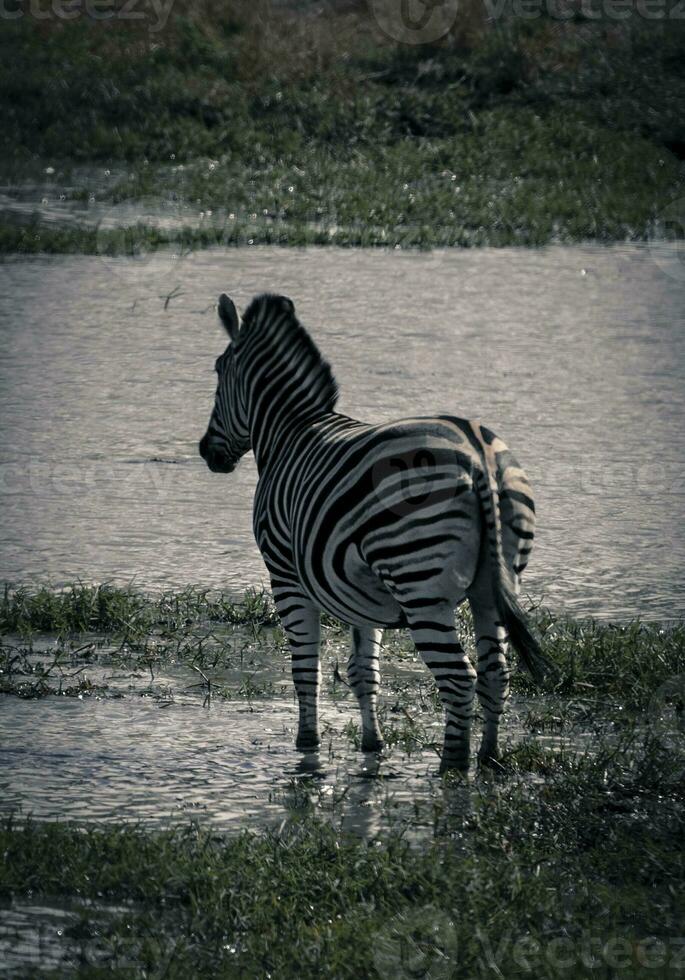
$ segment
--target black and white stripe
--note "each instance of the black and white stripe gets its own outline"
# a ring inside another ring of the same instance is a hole
[[[318,746],[319,618],[322,609],[352,626],[352,649],[347,674],[361,706],[363,750],[378,750],[382,745],[377,715],[381,629],[406,626],[436,681],[447,714],[442,768],[467,768],[475,691],[485,719],[479,756],[484,762],[496,757],[498,726],[510,684],[506,655],[509,637],[529,670],[537,674],[544,662],[516,601],[520,575],[526,565],[534,537],[534,502],[526,476],[503,442],[479,424],[450,416],[407,419],[371,426],[334,412],[338,390],[330,368],[300,323],[289,298],[265,294],[254,299],[241,320],[229,298],[221,296],[218,311],[232,341],[217,362],[218,382],[215,406],[199,451],[213,471],[230,472],[244,452],[254,450],[259,476],[254,505],[254,531],[271,579],[275,604],[292,649],[293,675],[300,708],[297,746],[304,749]],[[473,610],[477,647],[477,670],[471,665],[455,629],[454,608],[467,597]]]

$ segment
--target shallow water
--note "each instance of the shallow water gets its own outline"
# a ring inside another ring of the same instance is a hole
[[[443,716],[432,696],[433,682],[408,643],[383,652],[379,717],[387,746],[381,755],[359,752],[359,714],[355,697],[336,675],[348,643],[340,630],[324,640],[319,752],[304,754],[295,749],[297,710],[286,647],[275,647],[265,631],[260,632],[244,654],[240,628],[205,646],[204,674],[187,662],[154,663],[101,640],[84,636],[72,639],[74,651],[93,650],[86,661],[62,647],[61,668],[51,670],[50,689],[66,691],[75,679],[92,683],[90,696],[49,695],[36,700],[0,695],[0,815],[93,823],[132,822],[159,828],[195,819],[222,832],[276,828],[310,813],[366,840],[398,830],[412,843],[458,831],[489,775],[452,780],[437,778],[444,727]],[[611,743],[633,720],[589,697],[512,696],[501,726],[501,750],[523,748],[523,769],[508,767],[507,778],[536,782],[544,777],[526,769],[527,746],[562,754],[593,753]],[[683,693],[683,677],[672,679],[655,694],[649,710],[649,731],[682,754],[682,718],[678,711]],[[32,678],[28,666],[53,663],[59,648],[45,636],[10,669],[14,684]],[[478,748],[480,721],[475,720],[471,751]]]
[[[267,631],[260,631],[242,662],[239,629],[218,641],[237,652],[215,667],[204,667],[216,693],[226,683],[229,700],[217,693],[207,702],[205,688],[188,664],[166,663],[147,673],[140,660],[94,636],[73,637],[62,658],[64,678],[88,680],[106,690],[104,697],[48,696],[36,701],[0,695],[0,819],[11,814],[19,824],[26,817],[90,824],[119,824],[124,821],[148,828],[188,825],[189,819],[219,832],[279,830],[312,814],[343,832],[370,842],[398,832],[414,847],[436,838],[458,845],[466,821],[483,793],[497,792],[501,777],[487,772],[461,779],[439,779],[437,746],[442,742],[443,721],[429,701],[430,675],[410,652],[397,650],[384,662],[381,714],[388,747],[381,757],[355,750],[359,716],[352,694],[339,684],[332,685],[333,667],[341,658],[344,637],[338,632],[326,639],[321,725],[322,743],[319,753],[301,754],[294,749],[297,709],[289,679],[289,659],[283,645],[276,649]],[[71,970],[79,963],[107,963],[106,931],[97,927],[131,908],[65,903],[60,896],[30,894],[0,909],[0,973],[25,977],[27,966]],[[605,749],[623,730],[623,719],[600,711],[592,700],[537,696],[531,700],[513,696],[503,722],[502,749],[524,745],[522,768],[506,769],[506,780],[523,782],[526,791],[545,777],[525,768],[525,742],[566,756]],[[676,678],[655,695],[648,730],[682,753],[681,678]],[[38,637],[25,662],[51,664],[59,648],[48,635]],[[245,679],[267,695],[245,696]],[[93,647],[97,652],[86,663],[79,652]]]
[[[473,788],[443,782],[438,776],[439,757],[435,748],[414,746],[409,752],[397,745],[387,751],[383,759],[356,751],[349,726],[359,726],[359,713],[352,699],[321,698],[322,745],[319,753],[303,754],[294,748],[297,709],[292,696],[227,701],[216,698],[205,708],[200,697],[183,694],[192,679],[187,671],[184,685],[175,677],[175,695],[169,696],[170,687],[160,680],[148,696],[132,695],[119,699],[48,697],[37,703],[13,698],[0,717],[0,814],[32,815],[37,818],[96,822],[131,821],[159,827],[196,818],[222,831],[276,827],[314,808],[321,817],[331,819],[341,828],[367,839],[400,827],[411,838],[422,839],[434,832],[437,812],[443,819],[468,806]],[[556,750],[582,751],[593,735],[575,727],[564,734],[536,734],[535,742]],[[514,701],[508,710],[502,745],[512,745],[531,735],[524,722],[528,707],[524,701]],[[409,710],[439,746],[444,728],[439,713],[421,711],[417,702]],[[403,720],[400,708],[393,708],[386,730]]]
[[[93,824],[127,821],[147,827],[187,826],[189,819],[220,832],[281,830],[311,814],[362,840],[373,841],[393,831],[417,847],[438,836],[458,846],[458,837],[478,795],[484,792],[484,780],[452,781],[437,778],[438,755],[433,750],[416,748],[409,754],[395,745],[383,760],[356,751],[346,730],[350,723],[358,724],[358,712],[350,700],[323,699],[321,752],[304,756],[293,748],[297,708],[292,697],[273,697],[245,703],[216,700],[202,708],[202,696],[188,693],[189,670],[159,676],[148,698],[142,696],[144,679],[127,685],[123,676],[115,688],[128,693],[121,699],[47,697],[38,703],[6,698],[7,712],[0,711],[0,817],[11,813],[17,823],[27,816]],[[3,976],[25,976],[26,968],[72,970],[80,964],[107,964],[106,923],[132,909],[93,903],[65,904],[62,896],[30,895],[0,908],[0,970]],[[537,735],[536,741],[558,751],[578,749],[589,743],[590,733],[576,730],[566,735]],[[519,743],[525,736],[526,703],[515,702],[508,714],[504,744]],[[428,720],[437,741],[441,739],[442,725],[435,714]]]
[[[0,578],[15,581],[132,581],[141,588],[201,584],[240,592],[267,579],[251,532],[251,498],[257,475],[251,457],[230,478],[210,474],[196,453],[213,401],[213,364],[224,343],[212,306],[223,289],[243,304],[261,289],[287,292],[334,368],[341,387],[340,411],[368,421],[444,411],[485,420],[514,450],[534,482],[540,530],[524,588],[551,606],[604,619],[668,619],[685,614],[684,464],[685,276],[675,257],[644,247],[615,246],[410,253],[256,248],[200,252],[182,258],[169,252],[130,260],[67,256],[12,259],[0,265],[0,505],[3,510]]]
[[[337,672],[347,655],[348,639],[345,630],[324,628],[319,752],[304,754],[295,749],[297,706],[290,675],[290,655],[279,634],[269,630],[214,626],[187,633],[180,657],[156,646],[154,633],[133,648],[93,634],[76,635],[64,644],[43,633],[27,646],[18,638],[5,640],[3,669],[13,689],[26,696],[0,696],[0,815],[14,813],[49,819],[104,822],[125,820],[160,826],[194,817],[223,831],[277,826],[310,810],[367,839],[395,827],[419,839],[434,831],[437,811],[446,816],[470,804],[473,787],[446,784],[437,777],[444,725],[430,674],[405,636],[394,633],[382,653],[382,684],[379,716],[387,745],[381,757],[358,751],[360,718],[356,700]],[[611,722],[576,704],[571,712],[557,699],[540,697],[511,699],[502,729],[502,748],[530,739],[554,751],[583,751],[611,730]],[[42,697],[27,697],[34,681],[43,676]],[[472,750],[476,752],[480,722],[475,723]]]

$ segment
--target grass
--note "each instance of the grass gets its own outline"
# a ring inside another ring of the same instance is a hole
[[[537,786],[515,780],[484,786],[465,816],[446,819],[438,836],[419,850],[398,837],[359,843],[310,816],[285,826],[279,833],[243,834],[229,839],[194,826],[160,833],[126,825],[80,828],[66,824],[5,821],[0,828],[0,848],[5,856],[0,898],[17,900],[47,895],[53,903],[82,908],[65,932],[80,976],[202,977],[313,976],[339,977],[466,976],[625,977],[675,976],[682,947],[684,849],[682,795],[658,749],[648,744],[628,762],[616,753],[555,763],[553,774]]]
[[[524,736],[506,746],[498,773],[444,777],[426,800],[415,800],[415,821],[393,822],[393,790],[374,800],[392,828],[363,841],[342,829],[353,778],[338,771],[331,787],[303,774],[280,787],[285,816],[279,830],[222,835],[197,822],[156,830],[129,823],[82,825],[5,816],[0,824],[0,899],[39,933],[47,908],[63,910],[62,933],[46,932],[45,958],[20,976],[139,977],[405,977],[412,976],[677,977],[682,950],[685,796],[682,746],[672,732],[682,725],[685,631],[680,624],[667,629],[637,622],[623,626],[572,621],[539,609],[532,612],[546,652],[560,670],[555,690],[533,693],[525,674],[515,671],[514,687],[528,706]],[[126,697],[156,695],[164,708],[172,703],[180,666],[197,685],[196,711],[209,698],[275,699],[287,686],[288,652],[267,594],[252,592],[239,601],[204,589],[144,596],[132,589],[78,584],[65,589],[6,588],[0,604],[0,699],[55,696],[122,697],[114,679],[117,665],[126,676]],[[438,704],[429,676],[417,670],[412,647],[402,630],[386,633],[382,720],[390,760],[431,750],[440,733]],[[348,640],[340,623],[324,619],[325,694],[331,699],[351,697],[334,670]],[[354,720],[339,733],[351,748],[360,740]],[[586,733],[587,750],[572,738],[575,729]],[[546,734],[571,736],[551,746]],[[131,688],[131,676],[140,676],[139,692]]]
[[[475,2],[464,4],[449,36],[431,45],[404,45],[384,39],[366,8],[299,14],[265,4],[195,4],[176,2],[165,29],[151,35],[145,21],[35,20],[27,17],[5,22],[0,40],[0,101],[5,122],[0,139],[6,181],[20,183],[31,172],[51,199],[63,186],[66,203],[91,199],[107,207],[126,201],[183,205],[198,219],[190,228],[161,230],[153,221],[116,230],[42,223],[39,213],[26,224],[0,224],[0,253],[95,252],[130,254],[171,244],[187,248],[253,243],[430,247],[643,239],[654,233],[660,213],[683,194],[685,28],[677,18],[647,21],[634,10],[626,21],[507,17],[488,25]],[[82,162],[95,168],[92,179],[73,168]],[[102,183],[104,168],[120,175]],[[208,226],[198,215],[215,213]]]
[[[685,628],[682,623],[669,628],[637,621],[624,625],[602,624],[592,621],[577,622],[569,619],[558,620],[548,613],[542,613],[539,622],[545,648],[549,651],[551,661],[563,671],[556,689],[564,696],[584,693],[589,697],[613,698],[629,710],[646,708],[651,697],[673,678],[685,672]]]
[[[146,596],[131,589],[104,584],[93,586],[78,583],[61,590],[45,587],[34,590],[21,587],[14,589],[6,585],[0,604],[0,634],[14,633],[29,635],[34,632],[48,632],[62,635],[85,632],[143,634],[155,627],[176,630],[197,620],[239,624],[273,625],[277,620],[267,592],[250,590],[237,602],[224,595],[201,589],[189,588],[182,592],[162,593],[156,596]]]
[[[237,644],[229,642],[232,628],[240,639],[239,648],[262,637],[285,651],[286,645],[268,592],[249,590],[241,600],[217,592],[189,587],[186,591],[146,595],[131,589],[105,584],[94,586],[78,583],[60,590],[47,587],[36,589],[6,587],[0,601],[0,635],[19,637],[25,647],[41,634],[54,634],[65,654],[81,634],[98,634],[143,661],[153,653],[156,663],[187,661],[204,669],[221,663],[222,651],[233,657]],[[677,624],[668,628],[636,621],[623,625],[571,620],[540,609],[530,611],[548,657],[558,672],[552,683],[555,695],[577,704],[599,701],[617,704],[628,711],[643,710],[672,679],[685,673],[685,625]],[[388,656],[402,662],[415,653],[405,631],[387,631],[384,641]],[[324,633],[338,645],[345,636],[344,626],[324,615]],[[536,691],[524,671],[514,672],[514,688],[527,695]],[[459,611],[462,633],[468,642],[472,628],[468,609]],[[15,645],[3,646],[7,657]]]

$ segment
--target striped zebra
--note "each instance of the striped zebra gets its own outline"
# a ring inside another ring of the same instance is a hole
[[[382,628],[408,627],[419,654],[433,673],[446,715],[441,769],[467,769],[475,691],[485,718],[478,759],[485,764],[497,758],[498,727],[509,689],[508,637],[531,673],[539,676],[545,663],[517,602],[519,578],[527,563],[534,536],[534,505],[528,479],[500,438],[479,424],[450,416],[404,419],[376,426],[363,423],[335,412],[338,389],[332,371],[299,321],[291,299],[265,293],[253,299],[241,320],[231,299],[221,295],[218,310],[231,342],[217,361],[218,387],[208,428],[198,447],[211,471],[229,474],[248,449],[254,451],[259,477],[254,502],[253,529],[270,577],[275,605],[292,651],[292,671],[299,707],[298,750],[314,750],[320,744],[317,711],[320,682],[320,610],[352,626],[348,676],[361,710],[363,752],[383,748],[377,713]],[[475,670],[455,630],[455,609],[466,597],[470,601],[476,633],[477,663]]]

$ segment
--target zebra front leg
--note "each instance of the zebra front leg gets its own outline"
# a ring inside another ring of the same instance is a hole
[[[478,754],[479,762],[486,765],[498,758],[498,737],[500,720],[508,697],[510,672],[507,660],[507,633],[495,609],[487,606],[479,606],[471,600],[476,639],[477,658],[477,681],[476,690],[484,718],[482,739]]]
[[[377,716],[377,699],[380,680],[379,669],[379,655],[382,631],[369,627],[353,627],[351,631],[352,648],[347,667],[347,673],[350,684],[358,700],[361,713],[362,727],[362,752],[382,751],[383,743]]]
[[[277,611],[290,645],[292,658],[292,674],[299,706],[299,721],[296,748],[305,751],[318,748],[320,741],[318,722],[318,699],[320,683],[320,611],[309,599],[290,589],[274,589],[274,598]]]
[[[470,739],[476,672],[459,641],[454,623],[454,612],[451,608],[428,605],[425,609],[412,608],[409,612],[405,609],[410,630],[417,650],[434,676],[445,711],[445,730],[441,772],[451,769],[466,771],[469,767]]]

